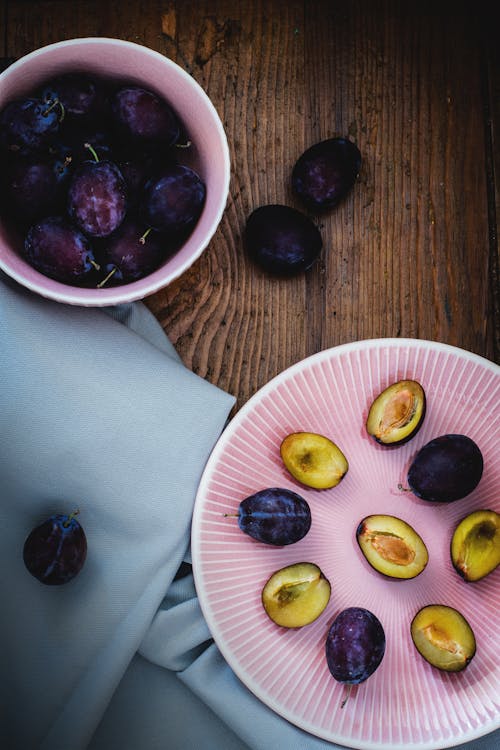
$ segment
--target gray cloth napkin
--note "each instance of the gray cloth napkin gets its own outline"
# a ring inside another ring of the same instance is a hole
[[[0,747],[9,750],[76,750],[86,747],[104,710],[139,645],[184,556],[188,544],[193,503],[201,472],[235,399],[185,369],[157,323],[141,304],[106,312],[60,305],[42,299],[0,276],[0,570],[2,606],[0,616]],[[79,519],[87,534],[88,555],[84,568],[74,580],[64,586],[46,587],[26,572],[22,558],[23,543],[31,528],[54,512],[68,512],[79,508]]]
[[[189,561],[189,533],[192,508],[201,471],[235,400],[186,370],[159,325],[141,303],[103,311],[68,307],[41,300],[0,276],[0,576],[2,603],[0,614],[0,748],[10,750],[212,750],[333,750],[336,746],[302,732],[267,708],[242,685],[217,650],[200,610],[191,574],[174,577],[182,561]],[[63,587],[43,587],[23,569],[22,544],[31,527],[51,512],[79,508],[90,546],[86,566],[75,580]],[[468,750],[497,750],[500,746],[499,731],[462,746]]]

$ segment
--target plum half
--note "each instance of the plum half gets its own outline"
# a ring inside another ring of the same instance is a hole
[[[308,432],[289,433],[281,443],[280,452],[284,465],[293,477],[304,485],[317,489],[325,489],[335,487],[343,478],[348,470],[348,461],[338,446],[328,438],[319,434]]]
[[[311,513],[308,503],[302,496],[288,489],[274,487],[260,490],[241,501],[238,510],[238,525],[243,532],[257,541],[276,546],[283,546],[295,543],[304,537],[310,529],[311,523]]]
[[[474,441],[466,435],[458,434],[446,434],[432,440],[420,449],[410,465],[407,478],[409,486],[413,493],[424,500],[436,502],[452,502],[468,495],[474,490],[479,483],[483,470],[483,459],[481,451]]]
[[[426,397],[423,387],[415,380],[401,380],[394,383],[382,391],[373,402],[370,408],[366,422],[367,431],[379,444],[391,446],[403,445],[416,435],[424,420],[426,409]]]
[[[275,572],[267,581],[262,591],[262,604],[268,616],[278,625],[289,628],[296,628],[305,626],[317,619],[327,606],[331,593],[331,587],[329,582],[316,564],[308,562],[300,562],[285,567]]]
[[[359,607],[350,607],[340,612],[330,627],[327,635],[325,647],[327,664],[330,671],[335,680],[351,685],[360,684],[373,674],[380,664],[384,656],[386,642],[384,629],[377,617],[369,610]]]
[[[359,523],[356,533],[357,540],[363,554],[368,562],[377,572],[390,577],[400,579],[412,579],[421,573],[427,565],[428,559],[428,551],[421,537],[408,523],[394,516],[380,514],[367,516]]]
[[[411,636],[414,644],[421,656],[431,665],[441,670],[449,672],[458,672],[466,668],[476,653],[476,643],[473,631],[464,616],[454,608],[439,604],[433,604],[424,607],[418,611],[411,623]]]
[[[469,514],[459,522],[452,536],[450,553],[453,565],[457,572],[468,582],[478,581],[488,575],[500,565],[500,515],[493,510],[478,510]]]

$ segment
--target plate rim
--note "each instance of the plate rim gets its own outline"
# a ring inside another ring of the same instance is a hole
[[[478,354],[447,343],[419,338],[379,337],[352,341],[323,349],[297,361],[278,373],[252,394],[227,424],[210,453],[200,478],[193,509],[191,529],[191,556],[194,583],[202,613],[214,642],[227,663],[241,682],[257,700],[298,729],[331,744],[338,744],[357,750],[443,750],[478,739],[500,729],[500,713],[495,723],[494,721],[456,737],[439,741],[433,740],[418,742],[384,744],[370,740],[353,740],[344,736],[333,739],[331,733],[327,733],[309,723],[302,720],[299,724],[290,711],[270,700],[263,700],[258,692],[252,686],[254,682],[247,674],[244,668],[219,636],[218,627],[212,616],[208,602],[204,598],[201,575],[198,571],[200,528],[202,509],[202,499],[203,489],[211,472],[234,432],[252,409],[255,402],[259,401],[284,380],[314,363],[348,352],[354,352],[370,348],[397,347],[430,348],[439,352],[446,352],[466,360],[472,361],[500,376],[500,365]]]

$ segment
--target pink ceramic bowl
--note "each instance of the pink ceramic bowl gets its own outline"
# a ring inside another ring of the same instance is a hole
[[[107,306],[140,299],[157,291],[181,275],[201,255],[213,236],[223,215],[229,190],[230,165],[228,145],[221,121],[211,101],[194,79],[175,63],[155,51],[137,44],[117,39],[101,38],[83,38],[60,42],[41,48],[21,58],[0,75],[0,110],[9,101],[23,96],[54,75],[77,70],[132,82],[154,91],[167,99],[177,112],[185,126],[193,145],[189,150],[189,158],[182,161],[196,169],[206,184],[206,202],[201,216],[195,228],[183,246],[158,269],[143,279],[125,285],[99,289],[74,287],[54,281],[36,271],[22,258],[22,240],[0,221],[0,268],[13,278],[31,290],[56,301],[83,306]]]

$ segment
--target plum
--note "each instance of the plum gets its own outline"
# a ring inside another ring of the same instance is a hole
[[[424,500],[436,502],[452,502],[468,495],[475,489],[481,478],[483,470],[483,459],[481,451],[474,441],[466,435],[458,434],[446,434],[432,440],[420,449],[411,464],[408,473],[408,484],[413,493]]]
[[[346,138],[336,137],[319,142],[310,147],[299,157],[292,170],[292,189],[310,211],[318,213],[330,210],[338,204],[351,190],[358,176],[361,165],[361,154],[356,144]]]
[[[280,453],[285,466],[292,476],[304,485],[317,489],[333,488],[342,480],[348,470],[348,462],[339,447],[328,438],[320,434],[308,432],[296,432],[286,436],[280,447]]]
[[[327,664],[330,671],[335,680],[350,685],[358,684],[369,678],[379,666],[384,656],[386,640],[383,626],[375,615],[369,610],[359,607],[349,607],[339,613],[328,630],[325,647]]]
[[[28,571],[41,582],[48,585],[60,585],[69,582],[80,572],[85,562],[87,554],[87,540],[84,530],[76,518],[78,511],[71,514],[55,514],[33,529],[26,539],[23,548],[23,560]]]
[[[180,129],[180,122],[172,107],[162,98],[150,91],[137,86],[126,86],[116,90],[111,99],[111,104],[114,121],[118,132],[125,139],[139,143],[168,147],[174,144],[179,137]]]
[[[311,524],[311,514],[309,506],[306,500],[298,494],[288,489],[272,487],[260,490],[241,501],[237,514],[239,528],[246,534],[258,541],[275,546],[283,546],[295,543],[304,537],[309,531]]]
[[[58,104],[62,107],[64,124],[68,121],[85,122],[91,120],[102,120],[106,112],[107,93],[101,80],[80,72],[69,72],[51,79],[44,84],[40,91],[40,97],[47,105]]]
[[[26,236],[24,246],[24,254],[31,265],[39,272],[60,282],[80,286],[88,284],[98,266],[95,260],[94,254],[87,238],[63,216],[47,217],[30,228]]]
[[[57,214],[62,212],[64,204],[55,167],[48,159],[30,157],[30,158],[16,159],[7,171],[5,182],[5,196],[8,209],[20,224],[30,225],[47,216]]]
[[[119,227],[125,216],[127,209],[127,195],[125,182],[116,164],[107,160],[101,161],[86,161],[75,172],[71,180],[68,191],[68,213],[77,226],[86,234],[92,237],[106,237],[110,235]]]
[[[465,581],[472,582],[480,580],[495,570],[500,564],[500,515],[492,510],[476,510],[463,518],[456,527],[452,536],[450,552],[453,565],[457,572],[462,576]]]
[[[247,252],[254,262],[268,273],[284,276],[292,276],[310,268],[318,257],[322,248],[322,238],[319,230],[309,217],[292,207],[276,204],[262,206],[253,211],[247,219],[244,234],[244,241]]]
[[[449,672],[458,672],[466,668],[476,653],[476,643],[474,633],[468,622],[462,614],[450,606],[439,604],[432,604],[424,607],[418,611],[412,621],[410,629],[413,642],[417,650],[428,663],[441,670]]]
[[[46,149],[53,140],[59,131],[59,125],[62,114],[60,106],[48,105],[39,99],[30,97],[25,99],[12,101],[4,107],[0,114],[0,146],[9,151],[17,153],[26,154]]]
[[[428,561],[428,551],[422,539],[412,527],[404,521],[393,516],[380,514],[367,516],[359,523],[356,533],[356,537],[361,550],[368,563],[378,572],[389,577],[399,579],[411,579],[420,574],[426,566]]]
[[[192,230],[199,218],[204,206],[206,195],[206,187],[204,182],[196,171],[186,166],[175,164],[170,164],[163,167],[161,171],[145,184],[142,205],[142,210],[145,222],[155,230],[173,235],[185,235]]]
[[[391,446],[398,446],[407,442],[416,435],[424,420],[426,409],[426,398],[424,390],[418,382],[413,380],[400,380],[387,387],[376,397],[370,407],[366,422],[366,430],[379,444]]]
[[[278,625],[289,628],[296,628],[305,626],[317,619],[324,610],[329,602],[331,591],[330,583],[316,564],[308,562],[300,562],[285,567],[273,573],[266,583],[262,591],[262,604],[268,616]]]
[[[145,227],[143,223],[132,217],[126,217],[117,230],[109,237],[99,258],[103,258],[105,262],[104,267],[107,275],[111,274],[110,278],[113,282],[128,283],[141,278],[158,268],[168,255],[168,246],[165,239],[156,233]],[[104,286],[104,278],[98,286]]]

